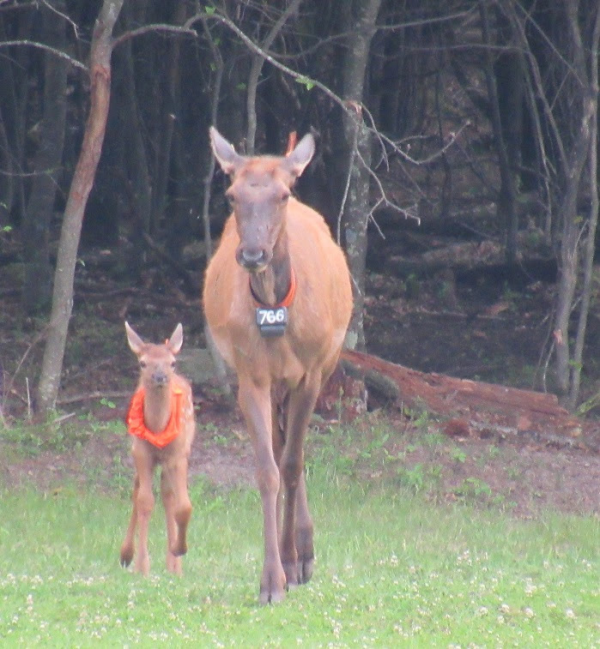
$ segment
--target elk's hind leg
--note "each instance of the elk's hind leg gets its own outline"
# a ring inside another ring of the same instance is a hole
[[[309,510],[306,485],[304,472],[302,472],[299,480],[296,498],[296,524],[295,529],[296,541],[298,576],[298,582],[301,584],[307,583],[312,577],[314,565],[314,555],[313,534],[314,528],[312,519]]]

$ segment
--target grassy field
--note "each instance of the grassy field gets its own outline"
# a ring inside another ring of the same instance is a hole
[[[129,501],[122,488],[100,495],[67,486],[47,493],[6,489],[0,493],[0,637],[2,647],[191,646],[240,647],[600,647],[600,522],[597,518],[569,517],[549,514],[534,522],[519,520],[496,510],[484,510],[468,505],[434,506],[401,485],[374,481],[364,483],[337,471],[327,463],[315,462],[310,469],[309,487],[316,528],[317,561],[313,581],[289,593],[283,605],[262,607],[257,604],[259,574],[262,560],[260,501],[253,489],[220,490],[199,479],[190,486],[194,509],[183,578],[173,578],[164,570],[164,526],[160,505],[153,516],[151,541],[152,575],[147,580],[118,566],[118,552],[129,513]]]

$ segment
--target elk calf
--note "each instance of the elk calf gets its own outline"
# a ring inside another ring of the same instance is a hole
[[[139,360],[140,374],[138,387],[131,400],[126,419],[128,430],[133,437],[132,452],[135,468],[132,515],[120,553],[121,564],[128,567],[134,556],[134,536],[137,525],[139,545],[135,566],[137,571],[147,575],[151,569],[147,545],[149,521],[154,504],[152,484],[155,465],[161,465],[161,493],[165,511],[168,543],[166,557],[167,570],[181,575],[181,556],[187,552],[186,532],[192,509],[187,487],[188,460],[195,431],[195,423],[191,387],[187,380],[175,373],[175,357],[181,349],[183,341],[182,325],[178,324],[169,340],[162,344],[145,343],[126,321],[125,326],[129,346]]]

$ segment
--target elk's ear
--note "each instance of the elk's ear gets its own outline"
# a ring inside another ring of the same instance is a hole
[[[144,344],[143,340],[139,336],[129,324],[125,320],[125,326],[128,343],[130,348],[134,353],[134,354],[139,355]]]
[[[183,330],[182,325],[180,322],[176,327],[167,343],[167,345],[170,350],[174,355],[178,354],[182,346],[183,342]]]
[[[225,139],[217,130],[215,127],[211,126],[209,130],[212,151],[225,174],[231,174],[243,163],[243,157],[236,152],[232,144]]]
[[[315,142],[312,134],[307,133],[300,141],[291,153],[283,161],[282,166],[290,172],[295,177],[299,177],[311,160],[315,152]]]

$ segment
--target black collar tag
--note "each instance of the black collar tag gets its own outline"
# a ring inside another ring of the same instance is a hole
[[[262,337],[275,337],[282,336],[285,332],[288,321],[288,310],[286,306],[274,307],[276,308],[260,307],[256,308],[256,322],[259,328]]]

